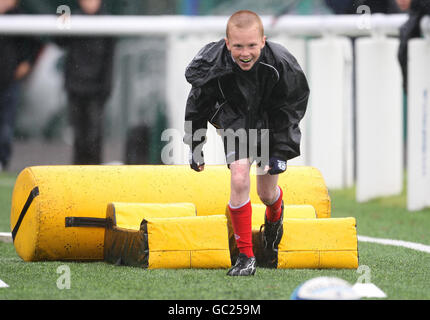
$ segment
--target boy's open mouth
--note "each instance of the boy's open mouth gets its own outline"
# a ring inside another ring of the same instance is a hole
[[[241,59],[239,60],[243,63],[247,63],[251,62],[252,59],[250,58],[246,59]]]

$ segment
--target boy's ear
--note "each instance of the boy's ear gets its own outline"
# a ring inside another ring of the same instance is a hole
[[[230,46],[229,41],[227,37],[224,38],[228,51],[229,50],[230,52]]]
[[[263,36],[262,43],[262,47],[260,48],[264,48],[264,45],[265,47],[267,37],[265,36]]]

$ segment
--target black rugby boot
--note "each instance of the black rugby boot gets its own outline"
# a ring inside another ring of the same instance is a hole
[[[255,274],[256,270],[256,259],[257,258],[253,257],[248,258],[245,254],[241,253],[240,253],[238,257],[234,266],[228,271],[227,275],[232,276],[251,276]]]
[[[284,207],[284,203],[282,200],[281,208],[282,212],[279,220],[275,222],[271,222],[267,220],[267,216],[265,216],[265,224],[261,226],[260,231],[262,237],[263,254],[264,260],[262,264],[263,267],[273,268],[277,268],[278,260],[278,246],[282,238],[283,234],[283,219]],[[261,231],[264,227],[263,233]]]

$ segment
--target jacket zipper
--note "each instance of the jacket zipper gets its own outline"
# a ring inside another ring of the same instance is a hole
[[[212,124],[216,127],[218,128],[218,126],[217,126],[212,123],[213,121],[213,120],[218,113],[222,107],[227,101],[224,101],[223,103],[219,105],[216,111],[213,115],[209,121]]]

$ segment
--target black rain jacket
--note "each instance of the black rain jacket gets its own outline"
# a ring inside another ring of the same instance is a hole
[[[269,146],[270,157],[277,157],[288,160],[300,155],[300,147],[301,133],[299,124],[305,113],[309,96],[309,88],[305,75],[293,55],[281,45],[267,40],[259,58],[250,71],[243,71],[236,65],[223,40],[206,44],[186,68],[185,77],[192,86],[186,105],[185,120],[191,122],[192,126],[185,125],[184,142],[190,146],[192,150],[206,138],[198,139],[193,134],[200,129],[207,129],[207,121],[220,129],[231,129],[235,131],[239,129],[269,129]],[[239,88],[236,79],[241,73],[250,72],[248,78],[253,78],[252,85],[248,87],[249,92],[244,93]]]

